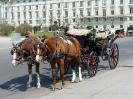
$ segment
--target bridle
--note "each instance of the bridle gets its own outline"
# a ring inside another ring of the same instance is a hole
[[[43,47],[42,48],[42,52],[43,50],[42,54],[41,54],[37,52],[36,54],[36,55],[43,56],[45,55],[45,53],[44,49],[47,50],[46,47],[46,43],[41,41],[42,40],[40,40],[36,42],[36,47],[38,52],[38,49],[40,49],[39,46],[42,45]]]
[[[20,48],[19,43],[14,46],[13,47],[11,50],[14,52],[12,53],[17,53],[18,56],[24,55],[23,54],[21,47]],[[21,58],[16,58],[18,57],[14,58],[14,56],[12,60],[20,61]]]

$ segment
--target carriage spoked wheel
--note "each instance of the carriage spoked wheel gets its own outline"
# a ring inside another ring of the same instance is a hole
[[[97,68],[98,66],[99,60],[98,56],[96,52],[91,52],[88,59],[88,63],[87,67],[89,76],[91,77],[95,76],[97,72]]]
[[[118,46],[115,42],[111,47],[109,55],[109,65],[111,69],[115,69],[118,63],[119,55],[119,51]]]

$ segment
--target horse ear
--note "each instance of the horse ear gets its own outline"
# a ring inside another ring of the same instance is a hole
[[[15,46],[14,42],[12,42],[12,45]]]
[[[47,36],[43,35],[42,38],[46,37]]]

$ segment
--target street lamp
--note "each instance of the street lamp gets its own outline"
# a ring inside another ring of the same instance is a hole
[[[111,19],[112,23],[111,28],[114,28],[113,22],[114,20],[113,16]]]

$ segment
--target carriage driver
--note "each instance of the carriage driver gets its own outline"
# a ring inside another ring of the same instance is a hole
[[[29,38],[29,36],[31,33],[31,31],[30,30],[26,30],[25,37],[25,38]]]

